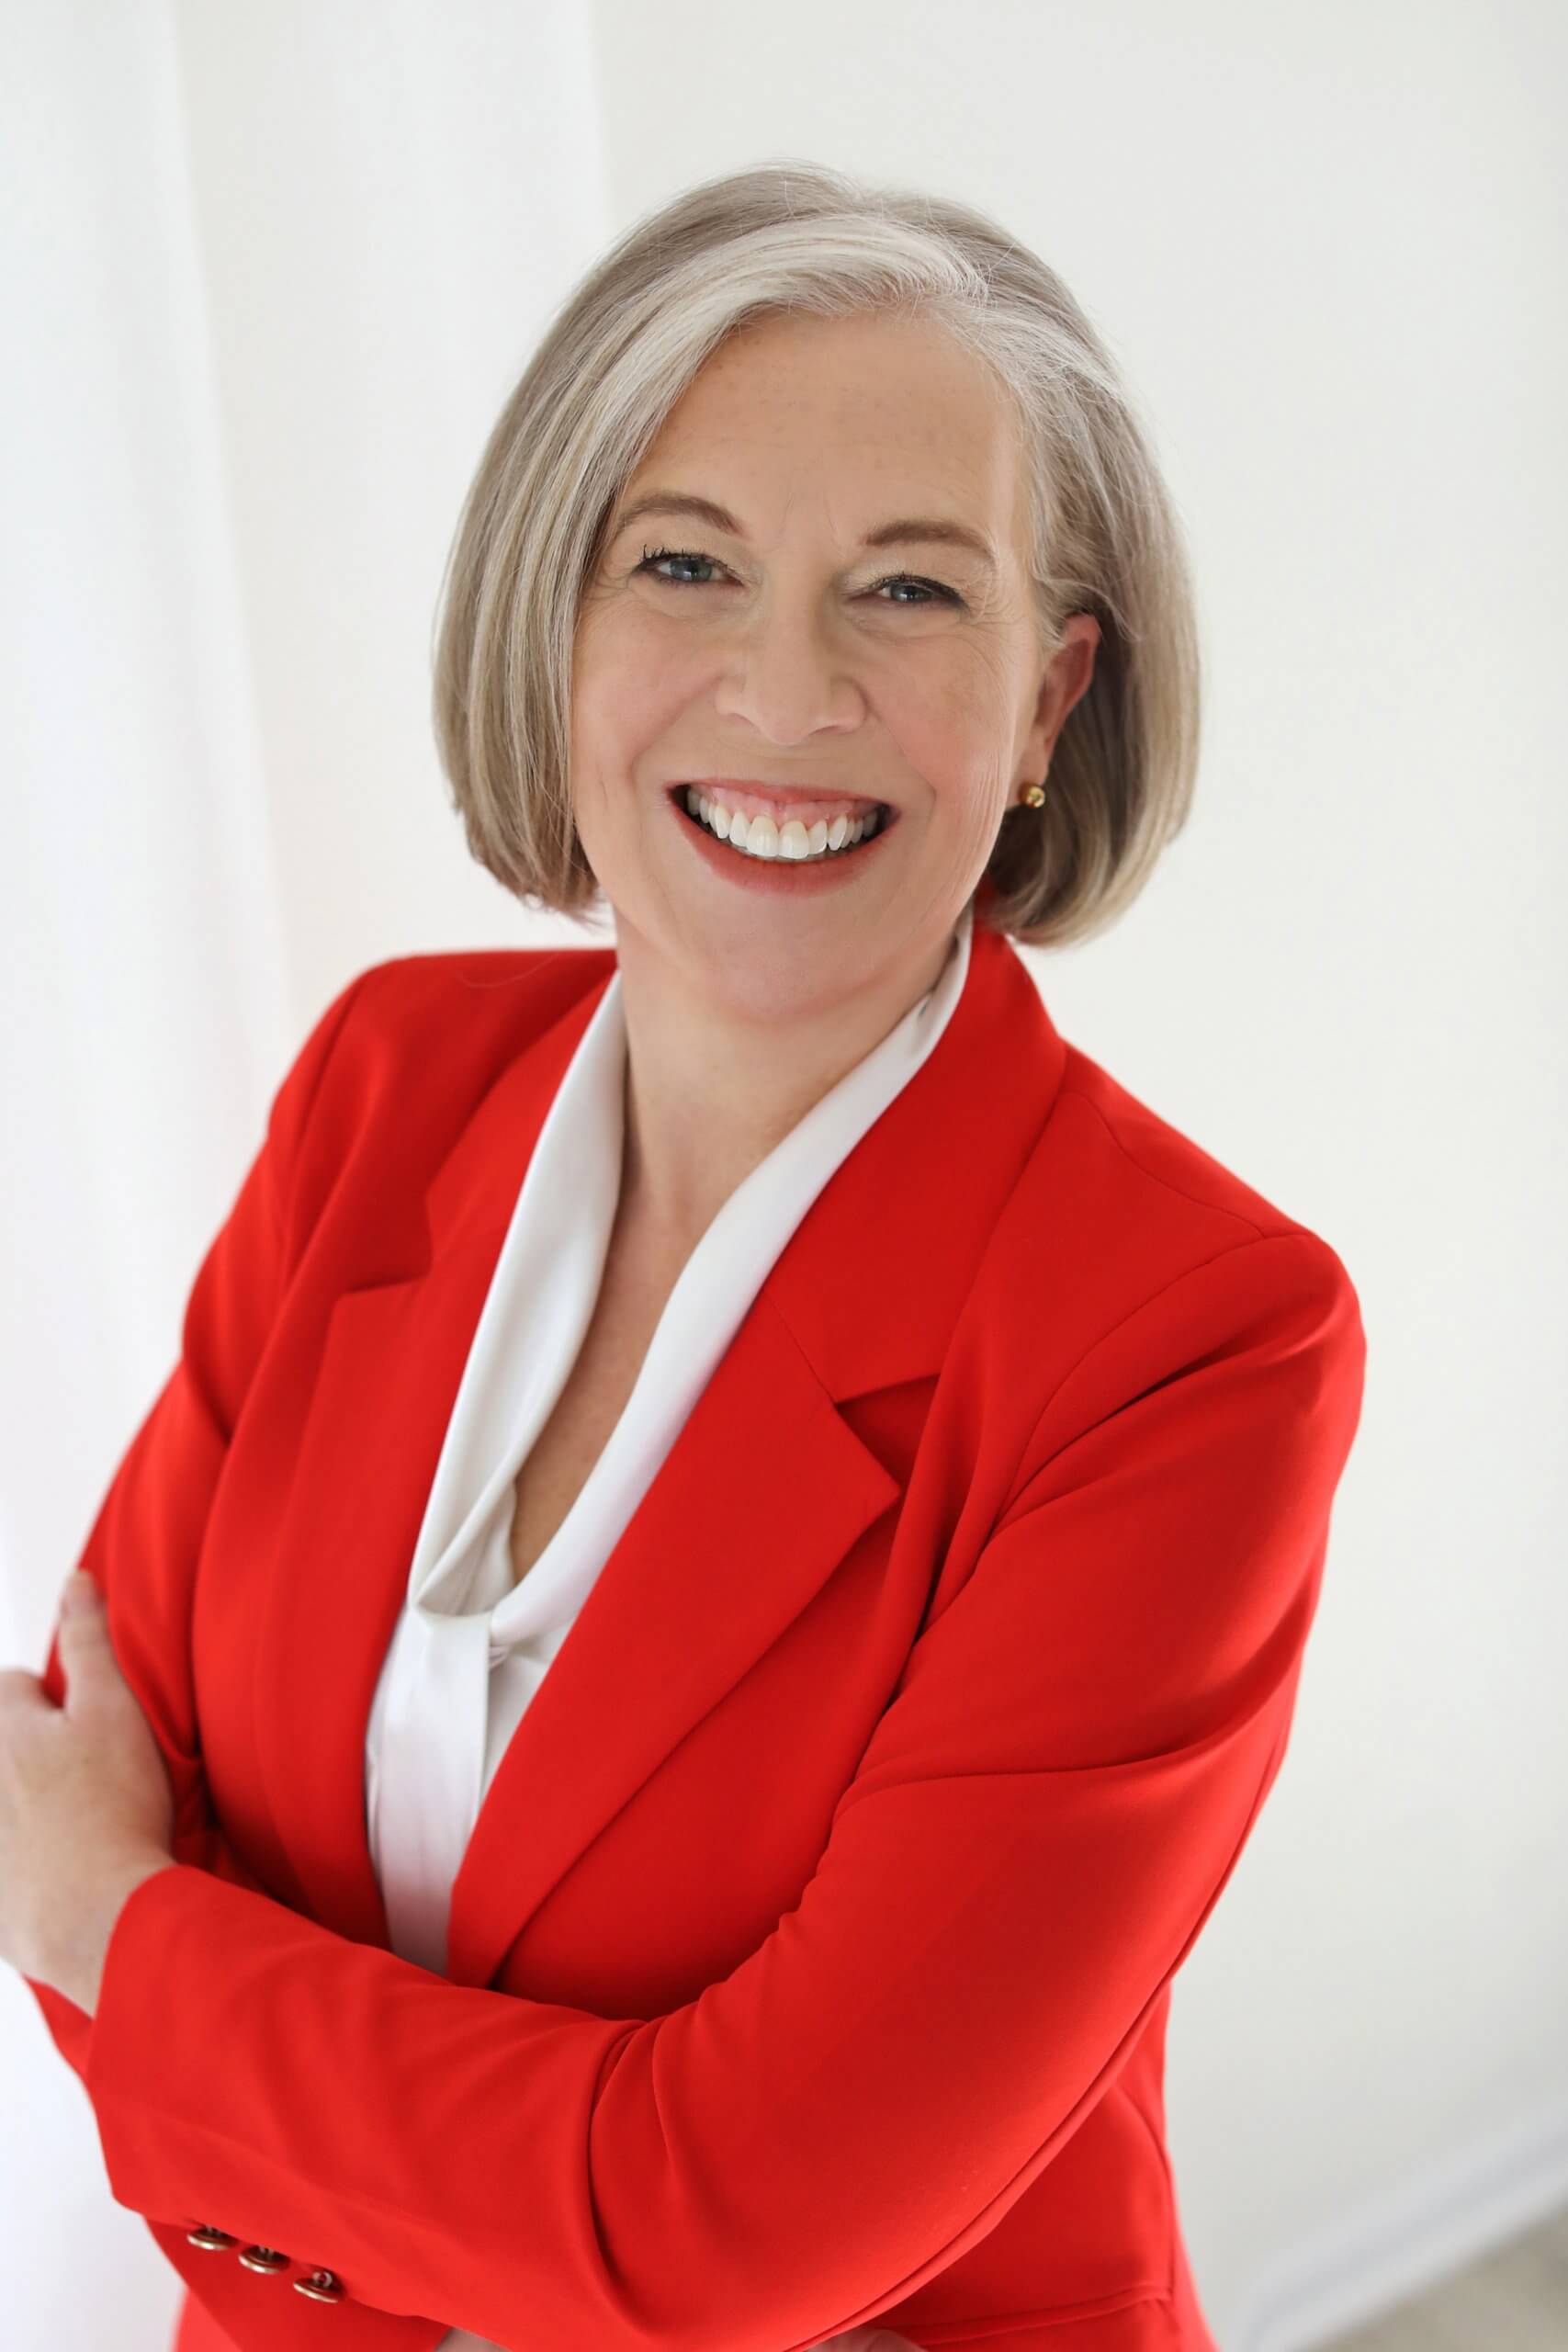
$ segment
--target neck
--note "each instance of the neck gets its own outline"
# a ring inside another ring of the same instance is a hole
[[[879,1044],[940,979],[953,944],[951,931],[913,967],[903,966],[847,1003],[790,1022],[752,1018],[699,990],[631,937],[617,940],[617,956],[627,1044],[620,1221],[680,1250],[693,1249],[733,1192],[832,1088]]]

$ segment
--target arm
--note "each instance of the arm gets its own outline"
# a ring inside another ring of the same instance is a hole
[[[500,2343],[547,2342],[558,2352],[780,2352],[874,2320],[991,2230],[1089,2112],[1229,1877],[1282,1758],[1337,1484],[1359,1417],[1365,1349],[1354,1291],[1333,1252],[1308,1233],[1242,1243],[1175,1281],[1095,1346],[1043,1410],[1005,1510],[967,1579],[918,1639],[800,1901],[747,1961],[690,2004],[653,2020],[623,2020],[442,1980],[393,1954],[350,1942],[256,1894],[187,1867],[164,1870],[130,1894],[110,1938],[86,2074],[114,2196],[143,2213],[203,2217],[338,2273],[349,2297],[393,2313],[434,2313]]]
[[[275,1095],[265,1137],[228,1216],[199,1268],[185,1310],[179,1359],[117,1469],[77,1564],[94,1576],[105,1598],[117,1657],[154,1732],[170,1778],[175,1808],[175,1860],[259,1894],[267,1892],[230,1847],[213,1815],[203,1770],[190,1667],[189,1631],[197,1563],[213,1497],[251,1378],[281,1299],[297,1246],[289,1230],[289,1208],[300,1138],[332,1049],[364,977],[363,973],[327,1007]],[[54,1986],[25,1977],[59,2052],[80,2075],[85,2073],[92,2018]],[[58,1707],[65,1700],[57,1618],[41,1679],[44,1692]]]

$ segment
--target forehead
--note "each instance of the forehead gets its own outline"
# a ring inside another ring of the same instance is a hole
[[[656,489],[704,498],[748,528],[772,528],[791,499],[826,495],[836,515],[869,526],[891,517],[947,518],[999,549],[1020,521],[1021,474],[1011,406],[982,363],[927,320],[878,314],[842,319],[769,318],[739,329],[707,358],[668,416],[617,501],[617,515]]]

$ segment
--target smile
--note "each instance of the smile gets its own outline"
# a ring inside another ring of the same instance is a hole
[[[789,820],[781,827],[767,814],[747,815],[728,808],[722,800],[689,786],[676,796],[689,816],[713,836],[740,854],[755,860],[803,864],[842,858],[879,831],[887,811],[880,805],[861,818],[852,820],[843,815],[808,824],[799,819]]]
[[[748,818],[740,840],[721,836],[716,828],[714,797],[697,786],[676,786],[664,793],[675,821],[697,857],[728,886],[752,895],[796,899],[860,888],[860,877],[874,875],[900,822],[898,812],[884,804],[876,804],[852,821],[840,812],[810,827],[787,820],[781,831],[771,820]]]

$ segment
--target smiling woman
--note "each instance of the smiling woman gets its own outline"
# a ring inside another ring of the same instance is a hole
[[[322,1014],[281,1084],[254,1168],[196,1276],[176,1365],[116,1475],[84,1558],[174,1794],[171,1860],[113,1894],[107,1949],[33,1989],[92,2100],[110,2182],[187,2282],[178,2352],[285,2352],[322,2328],[363,2352],[768,2352],[832,2343],[839,2352],[1215,2352],[1184,2249],[1163,2127],[1169,1986],[1234,1870],[1282,1759],[1366,1354],[1355,1288],[1333,1250],[1062,1036],[1018,947],[1087,939],[1133,899],[1189,806],[1198,735],[1192,598],[1169,503],[1107,353],[1058,277],[1014,237],[963,205],[788,164],[708,183],[633,228],[570,296],[494,427],[457,531],[435,659],[436,735],[472,854],[521,901],[615,919],[614,946],[400,956],[361,973]],[[75,1818],[13,1769],[4,1848],[34,1885]],[[69,1744],[99,1807],[125,1801],[85,1709]]]
[[[715,1060],[756,1021],[768,1021],[774,1080],[814,1095],[840,1073],[811,1067],[807,1039],[829,1039],[847,1067],[935,979],[959,915],[976,893],[1019,788],[1044,774],[1069,711],[1089,686],[1100,626],[1090,613],[1064,615],[1046,643],[1031,580],[1027,481],[1011,411],[987,368],[931,320],[875,314],[754,318],[709,356],[647,448],[609,522],[578,618],[573,675],[572,797],[578,837],[615,912],[623,973],[671,1023],[701,1024]],[[711,886],[647,818],[653,790],[716,772],[744,775],[751,797],[699,837]],[[681,559],[699,580],[660,574],[642,550],[648,512],[694,514],[724,550]],[[858,856],[811,855],[811,822],[887,809]],[[665,1198],[688,1197],[698,1174],[691,1142],[678,1168],[656,1134],[643,1153]],[[886,570],[891,545],[942,560],[953,584]],[[682,485],[719,481],[726,500]]]
[[[437,649],[434,714],[438,742],[473,854],[526,903],[575,913],[618,901],[581,829],[585,800],[719,771],[924,805],[940,827],[975,817],[975,842],[989,923],[1041,947],[1083,942],[1129,906],[1187,815],[1197,762],[1199,653],[1187,554],[1168,493],[1111,355],[1063,280],[1014,235],[970,208],[917,192],[872,191],[832,171],[784,164],[702,184],[626,233],[564,305],[503,409],[478,467],[452,551]],[[802,627],[826,666],[852,643],[879,673],[842,679],[824,708],[766,710],[719,706],[618,743],[618,778],[573,759],[573,702],[596,639],[610,657],[627,637],[658,670],[674,649],[747,648],[786,654]],[[911,683],[963,698],[963,734],[939,744],[900,739]],[[1049,794],[1037,812],[1009,787],[1043,782],[1050,736]]]

